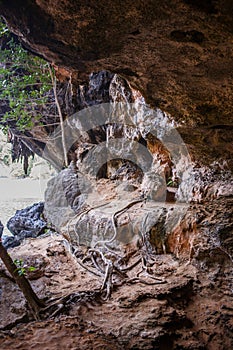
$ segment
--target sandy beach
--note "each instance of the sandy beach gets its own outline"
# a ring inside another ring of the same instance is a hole
[[[47,180],[35,180],[27,178],[23,179],[18,179],[0,178],[0,219],[5,227],[5,233],[9,233],[5,225],[10,218],[15,214],[16,210],[22,209],[35,203],[41,201],[43,201],[45,188],[46,188]]]

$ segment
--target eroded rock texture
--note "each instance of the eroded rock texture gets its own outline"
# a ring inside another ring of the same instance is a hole
[[[65,237],[77,259],[84,265],[79,269],[61,247],[49,248],[43,255],[62,258],[49,274],[51,293],[56,293],[58,284],[62,295],[68,291],[84,291],[88,297],[90,289],[106,289],[111,299],[88,310],[75,303],[67,316],[81,315],[84,324],[80,326],[79,319],[70,322],[78,331],[67,344],[73,349],[82,338],[82,349],[99,346],[116,349],[229,349],[233,347],[232,328],[232,168],[233,137],[232,131],[232,2],[227,0],[205,1],[116,1],[8,1],[0,2],[0,10],[13,30],[30,50],[48,59],[55,65],[64,93],[59,96],[64,115],[69,116],[69,135],[72,142],[69,148],[70,166],[50,182],[46,195],[45,212],[48,221]],[[94,127],[89,107],[97,106],[102,113],[104,104],[110,102],[116,109],[118,103],[124,103],[123,126],[108,120]],[[61,169],[63,165],[62,149],[46,140],[53,130],[44,128],[38,135],[36,130],[30,131],[40,139],[39,151]],[[108,159],[97,169],[94,164],[105,151],[100,146],[105,142],[113,153],[118,139],[123,139],[118,145],[124,146],[125,156]],[[185,143],[186,154],[174,143],[166,143],[169,134],[163,133],[169,125],[175,126]],[[125,118],[130,110],[130,104],[136,104],[137,130],[127,124]],[[31,325],[31,340],[26,337],[23,326],[20,341],[27,338],[28,349],[37,343],[37,326]],[[8,335],[4,335],[2,348],[24,347]],[[60,340],[67,336],[66,327],[71,327],[69,321],[60,318]],[[137,159],[142,167],[131,161],[141,146],[145,151]],[[47,324],[55,332],[54,323],[49,321],[41,331],[47,341]],[[154,115],[139,113],[144,108],[149,108],[147,104],[154,108]],[[121,240],[132,232],[137,232],[136,239]],[[78,119],[73,114],[83,110],[85,118]],[[58,343],[54,339],[47,345],[56,348]],[[64,280],[57,278],[56,271],[62,271]],[[187,209],[181,216],[179,211],[185,203]],[[85,266],[98,274],[91,277]],[[151,124],[157,131],[156,136],[150,131]],[[151,276],[155,276],[156,284],[151,283]],[[95,187],[94,197],[89,189]],[[109,340],[109,347],[101,337]],[[71,268],[61,264],[66,262]],[[86,127],[87,120],[91,127]]]
[[[187,144],[189,153],[182,154],[182,144],[168,142],[173,123],[172,119],[158,109],[152,113],[148,113],[142,96],[128,87],[126,82],[117,76],[110,76],[109,98],[116,110],[113,115],[126,121],[131,115],[130,104],[137,102],[137,107],[134,111],[138,118],[137,131],[125,123],[121,124],[107,123],[102,128],[92,128],[91,134],[86,126],[87,121],[92,125],[92,113],[87,109],[88,118],[82,118],[86,111],[69,119],[70,125],[78,121],[78,129],[71,128],[77,139],[72,164],[49,183],[46,194],[45,211],[46,217],[67,240],[77,259],[86,263],[86,267],[98,274],[102,284],[104,279],[103,271],[112,260],[112,298],[114,305],[106,304],[114,314],[101,320],[101,327],[108,335],[109,329],[116,336],[115,347],[134,349],[172,348],[177,349],[227,348],[232,346],[232,311],[230,305],[232,301],[232,178],[231,165],[226,151],[226,159],[219,158],[219,154],[197,162],[193,156],[195,150]],[[103,158],[104,150],[103,145],[107,144],[110,155],[114,153],[116,145],[125,149],[120,161],[106,161],[97,173],[94,164]],[[104,306],[84,318],[95,322],[105,310]],[[127,154],[132,160],[136,142],[137,157],[135,163],[125,162],[123,158]],[[117,101],[124,101],[126,106],[122,115],[116,113],[118,105]],[[143,159],[148,167],[144,167],[143,176],[134,165],[143,164]],[[154,287],[149,286],[153,282],[147,271],[153,272],[157,279]],[[129,319],[122,328],[116,320]],[[147,267],[140,269],[141,264],[137,262],[141,257]],[[149,131],[156,128],[158,139]],[[100,257],[100,253],[105,254],[105,265]],[[146,153],[142,153],[137,145],[142,145]],[[90,187],[83,188],[82,176],[85,184],[89,183]],[[127,211],[122,210],[128,205],[135,202]],[[95,107],[103,112],[104,104]],[[169,177],[173,179],[173,187],[169,186]],[[125,286],[134,281],[137,285]],[[142,283],[149,283],[141,289]],[[120,143],[110,143],[120,139]],[[113,290],[118,285],[117,293]],[[148,310],[146,317],[143,310]],[[227,141],[224,146],[230,147]],[[156,183],[161,177],[163,181]]]
[[[122,1],[114,2],[106,0],[100,2],[92,1],[74,1],[70,0],[60,1],[7,1],[2,0],[0,10],[11,27],[21,38],[27,47],[71,72],[74,82],[86,81],[89,74],[105,69],[122,75],[134,86],[140,89],[147,101],[169,112],[178,120],[185,120],[187,126],[201,125],[206,126],[229,124],[232,108],[232,25],[232,4],[231,0],[204,1],[179,0],[167,1],[150,0],[145,2],[137,1]]]

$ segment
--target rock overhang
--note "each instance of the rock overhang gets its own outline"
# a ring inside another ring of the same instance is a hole
[[[45,1],[41,0],[25,1],[6,1],[2,0],[0,6],[0,11],[14,32],[21,37],[22,42],[31,50],[72,73],[73,83],[86,82],[90,73],[99,71],[104,69],[119,74],[128,80],[130,84],[140,90],[147,102],[169,113],[178,121],[190,127],[199,126],[207,126],[231,123],[232,117],[232,31],[233,27],[232,16],[232,2],[227,0],[209,1],[176,0],[170,1],[122,1],[114,2],[107,0],[99,2],[93,1]]]

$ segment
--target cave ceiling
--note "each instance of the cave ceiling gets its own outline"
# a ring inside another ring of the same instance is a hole
[[[226,130],[226,134],[232,134],[233,84],[233,4],[231,0],[182,0],[115,1],[75,0],[29,0],[25,1],[4,0],[0,1],[0,12],[6,20],[13,32],[17,34],[27,48],[52,62],[67,74],[71,74],[74,85],[86,82],[90,73],[106,70],[116,73],[127,79],[131,86],[139,90],[152,107],[158,107],[171,115],[183,129],[182,133],[187,140],[190,138],[190,129],[198,128],[204,133],[210,129]]]

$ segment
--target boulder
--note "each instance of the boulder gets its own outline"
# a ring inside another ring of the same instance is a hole
[[[2,240],[3,238],[3,244],[5,248],[12,248],[18,246],[26,238],[32,237],[34,238],[38,236],[43,233],[47,225],[42,216],[43,211],[44,207],[44,202],[40,202],[21,210],[17,210],[15,215],[7,222],[7,227],[13,236],[3,235]]]

